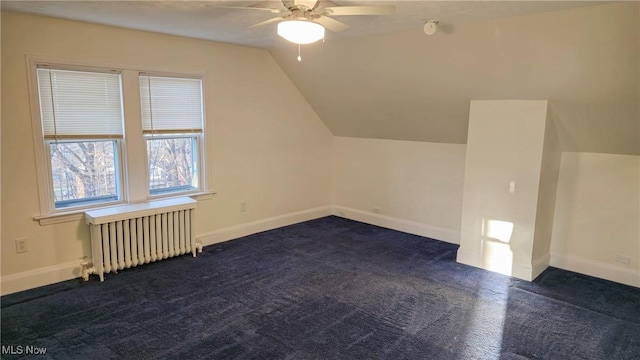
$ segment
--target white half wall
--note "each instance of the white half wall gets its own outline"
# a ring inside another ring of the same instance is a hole
[[[533,264],[544,264],[544,256],[533,259],[533,249],[545,131],[547,120],[547,101],[509,100],[473,101],[470,108],[468,141],[465,170],[460,247],[456,261],[466,264],[531,281],[545,265],[538,266]]]
[[[333,204],[356,216],[356,220],[399,229],[400,224],[412,229],[421,229],[411,232],[452,243],[459,243],[460,220],[462,201],[462,189],[466,146],[458,144],[446,144],[406,141],[335,137],[334,142],[333,181]],[[395,226],[382,225],[383,223],[399,225]]]
[[[560,268],[635,286],[640,288],[640,156],[569,152],[562,154],[561,167],[558,184],[555,215],[551,246],[551,265]],[[617,256],[629,259],[629,265],[616,261]]]

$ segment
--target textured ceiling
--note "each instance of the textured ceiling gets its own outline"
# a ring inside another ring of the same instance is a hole
[[[257,47],[270,48],[288,44],[275,34],[275,24],[249,29],[250,26],[275,16],[266,11],[221,8],[220,6],[253,6],[269,8],[283,8],[281,1],[15,1],[2,0],[1,4],[2,10],[32,13],[68,19],[197,38]],[[596,2],[578,1],[335,1],[331,2],[321,1],[320,6],[394,4],[398,12],[392,16],[343,16],[339,19],[350,26],[348,30],[338,33],[328,33],[325,40],[329,41],[422,28],[425,19],[437,19],[441,21],[443,30],[452,31],[458,25],[470,22],[484,21],[503,17],[591,5]]]

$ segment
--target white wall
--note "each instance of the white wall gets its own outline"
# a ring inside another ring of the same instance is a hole
[[[320,214],[311,210],[329,206],[331,202],[331,153],[332,135],[281,69],[265,50],[21,14],[2,13],[2,137],[1,141],[2,159],[2,257],[1,272],[4,286],[7,279],[20,280],[19,274],[60,273],[52,278],[69,278],[73,275],[69,269],[79,263],[77,258],[90,254],[89,233],[83,220],[41,227],[32,217],[40,214],[38,198],[25,59],[26,54],[72,60],[118,64],[128,67],[205,73],[205,99],[208,148],[207,161],[209,188],[218,191],[214,198],[198,202],[197,232],[213,242],[241,232],[242,224],[250,223],[257,230],[256,222],[276,218],[275,224],[287,223],[286,214],[297,213],[297,220]],[[14,239],[23,237],[28,238],[28,253],[15,254]],[[240,212],[241,201],[247,202],[247,212]],[[230,228],[231,233],[219,234]]]
[[[553,145],[553,122],[547,122],[545,128],[545,143],[541,158],[537,207],[531,209],[530,215],[535,213],[535,225],[529,227],[535,235],[530,264],[535,268],[538,258],[547,258],[551,250],[551,265],[639,287],[640,227],[640,157],[636,156],[584,153],[563,153],[561,165],[557,163],[557,143]],[[389,140],[334,137],[333,181],[335,213],[341,216],[455,243],[459,242],[462,208],[462,195],[466,146],[460,145]],[[614,262],[616,253],[632,258],[629,266]],[[550,191],[548,183],[558,180],[556,193]],[[523,207],[514,207],[514,213],[525,211]],[[375,207],[380,208],[380,214],[372,213]],[[536,202],[532,194],[530,201]],[[535,180],[530,185],[535,187]]]
[[[560,168],[561,154],[559,140],[557,136],[556,126],[548,111],[545,128],[544,141],[540,174],[538,198],[538,204],[536,214],[536,222],[532,255],[533,262],[538,266],[545,268],[549,265],[550,243],[551,243],[557,191],[557,185]]]
[[[640,156],[587,153],[563,153],[559,178],[554,225],[551,247],[551,265],[557,267],[640,287],[640,267],[639,263],[640,249]],[[630,258],[630,264],[626,265],[615,261],[616,255],[621,255]]]
[[[334,203],[345,216],[354,219],[418,234],[453,243],[459,243],[460,218],[462,199],[462,184],[464,173],[465,145],[386,140],[334,137]],[[373,213],[374,208],[379,208],[380,214]]]
[[[532,266],[532,256],[538,204],[539,186],[547,112],[547,101],[536,101],[497,100],[493,101],[471,101],[468,139],[465,168],[460,247],[457,260],[462,263],[530,280],[537,276]]]

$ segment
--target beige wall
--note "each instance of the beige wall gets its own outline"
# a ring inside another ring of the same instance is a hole
[[[82,61],[110,63],[128,67],[205,73],[205,100],[208,149],[207,154],[209,188],[218,192],[213,198],[199,202],[197,211],[198,235],[244,223],[328,205],[331,201],[331,147],[332,135],[281,69],[265,50],[34,16],[9,13],[2,13],[2,222],[2,276],[73,261],[90,252],[88,228],[82,220],[41,227],[32,217],[40,214],[27,83],[25,54]],[[14,240],[23,237],[28,239],[28,253],[15,254]],[[247,212],[240,212],[241,201],[247,202]]]
[[[367,213],[369,222],[375,222],[373,209],[378,207],[381,216],[412,222],[417,226],[423,225],[420,234],[455,243],[459,242],[460,219],[462,200],[462,184],[464,173],[465,145],[386,140],[334,137],[334,205],[341,207],[358,210]]]
[[[564,153],[562,157],[557,196],[554,226],[551,247],[551,265],[640,287],[640,188],[640,160],[640,156],[585,153]],[[626,265],[615,261],[617,255],[630,257],[630,264]]]

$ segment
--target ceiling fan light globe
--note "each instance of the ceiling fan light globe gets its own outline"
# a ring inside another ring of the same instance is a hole
[[[297,44],[301,44],[301,45],[313,43],[324,38],[325,28],[321,25],[312,21],[298,20],[287,20],[278,23],[277,31],[278,35],[291,42]]]

